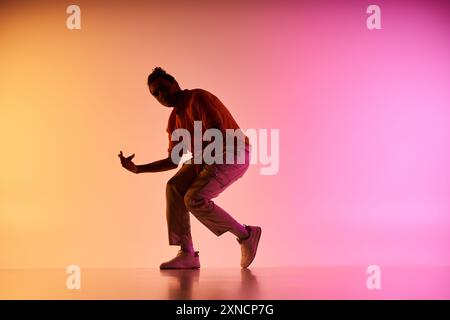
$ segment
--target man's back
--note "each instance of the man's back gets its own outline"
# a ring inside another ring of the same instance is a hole
[[[191,138],[191,151],[194,150],[194,121],[202,121],[202,133],[209,129],[219,129],[225,139],[227,129],[240,130],[239,126],[225,105],[213,94],[203,89],[191,89],[193,90],[183,89],[184,98],[184,102],[181,106],[174,108],[170,114],[166,131],[168,132],[169,138],[169,145],[168,152],[171,152],[175,144],[170,137],[175,129],[185,129],[189,131]],[[248,145],[249,141],[247,137],[243,135],[245,144]]]

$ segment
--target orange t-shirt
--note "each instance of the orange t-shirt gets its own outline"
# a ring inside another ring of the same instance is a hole
[[[170,154],[174,146],[180,142],[171,140],[172,132],[176,129],[183,128],[189,131],[191,138],[190,146],[192,154],[194,151],[194,121],[202,121],[202,136],[206,130],[212,128],[218,129],[222,132],[224,141],[223,142],[224,151],[225,153],[226,134],[226,129],[231,129],[236,130],[240,129],[237,123],[234,119],[229,111],[224,105],[216,96],[205,90],[201,89],[194,89],[190,90],[184,89],[184,96],[185,102],[183,107],[174,108],[170,114],[166,131],[168,132],[169,142],[168,153]],[[210,142],[206,141],[202,143],[202,150]],[[244,135],[245,139],[245,145],[249,145],[248,137]],[[235,153],[237,148],[234,141]]]

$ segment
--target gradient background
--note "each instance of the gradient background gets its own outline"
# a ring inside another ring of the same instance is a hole
[[[275,176],[260,176],[260,165],[252,165],[247,174],[216,200],[242,223],[262,225],[264,232],[255,266],[334,266],[339,265],[444,266],[450,264],[450,26],[448,1],[378,1],[248,1],[147,1],[2,1],[0,7],[0,268],[64,268],[71,263],[86,267],[156,267],[178,250],[168,246],[165,218],[165,183],[175,172],[134,175],[122,169],[117,155],[120,149],[126,154],[136,153],[136,163],[147,163],[165,157],[167,147],[166,124],[170,111],[157,103],[147,90],[146,78],[154,66],[161,66],[176,77],[182,88],[203,88],[217,95],[230,110],[242,128],[280,129],[280,170]],[[240,249],[231,234],[217,238],[192,217],[194,241],[202,256],[202,267],[238,265]],[[381,7],[382,31],[366,29],[366,7],[374,2]],[[66,6],[77,3],[81,8],[81,30],[66,30]]]

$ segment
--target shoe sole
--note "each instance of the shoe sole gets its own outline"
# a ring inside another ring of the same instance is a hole
[[[245,269],[249,267],[254,260],[255,259],[258,247],[260,238],[262,233],[262,231],[261,227],[257,227],[257,229],[256,227],[257,233],[256,238],[257,236],[256,242],[256,246],[253,257],[251,259],[248,265],[244,267],[241,267]]]

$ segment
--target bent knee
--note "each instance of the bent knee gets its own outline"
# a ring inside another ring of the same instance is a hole
[[[198,209],[200,209],[206,206],[207,202],[204,198],[196,194],[192,193],[187,193],[184,197],[184,203],[187,209],[192,212]]]
[[[177,182],[175,179],[172,178],[168,180],[166,184],[166,194],[178,194],[179,192]]]

